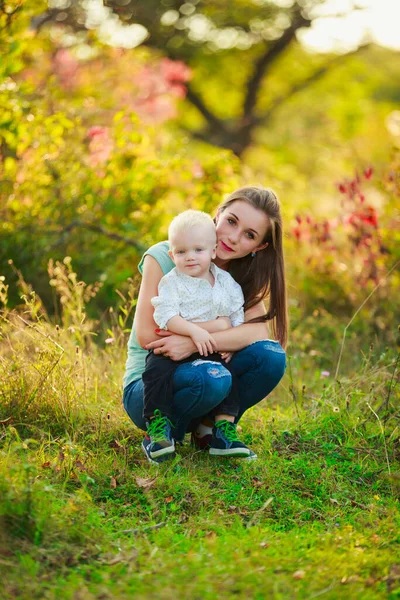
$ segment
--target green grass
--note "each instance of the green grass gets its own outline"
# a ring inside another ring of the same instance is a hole
[[[159,468],[149,465],[139,449],[140,435],[136,430],[116,444],[112,428],[104,432],[101,444],[48,438],[20,440],[15,428],[8,428],[3,438],[1,456],[1,512],[3,544],[0,559],[4,598],[122,598],[177,597],[200,598],[224,597],[283,598],[308,598],[323,592],[325,597],[396,598],[400,590],[397,567],[400,537],[393,478],[388,477],[385,453],[375,436],[370,441],[351,430],[349,416],[324,414],[308,425],[286,410],[283,415],[276,409],[273,423],[266,402],[243,419],[244,438],[259,452],[259,460],[252,463],[216,459],[182,445],[177,459]],[[125,420],[121,410],[117,416]]]
[[[35,329],[21,326],[8,317],[2,328],[0,420],[10,419],[0,425],[0,564],[1,599],[105,600],[115,598],[244,598],[267,599],[350,598],[366,600],[400,597],[399,475],[398,388],[394,368],[397,354],[393,351],[363,360],[358,373],[345,372],[337,385],[293,358],[291,369],[275,394],[245,414],[241,422],[243,439],[258,453],[259,460],[252,462],[216,458],[193,450],[186,441],[175,460],[157,467],[149,464],[140,448],[141,434],[131,423],[122,408],[120,386],[125,351],[122,344],[101,348],[87,342],[79,345],[71,334],[39,322]]]

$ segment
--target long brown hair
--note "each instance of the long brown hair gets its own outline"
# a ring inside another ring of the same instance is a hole
[[[273,336],[285,347],[287,342],[288,332],[288,324],[285,273],[282,239],[282,221],[279,201],[275,193],[270,189],[248,186],[239,189],[230,194],[224,202],[219,207],[220,212],[224,212],[233,202],[240,200],[248,203],[268,216],[270,225],[262,242],[268,242],[268,246],[257,252],[254,258],[250,254],[239,259],[231,260],[228,270],[237,282],[241,285],[245,299],[244,310],[250,309],[263,299],[268,298],[267,315],[252,320],[251,322],[258,322],[271,321]]]

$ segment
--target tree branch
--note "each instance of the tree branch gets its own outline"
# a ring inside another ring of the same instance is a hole
[[[368,44],[360,47],[356,50],[352,52],[337,56],[304,80],[295,85],[283,96],[275,98],[269,109],[264,114],[254,117],[251,121],[251,126],[253,127],[262,123],[269,119],[274,111],[280,106],[292,97],[320,79],[337,64],[342,64],[344,59],[356,55],[362,50],[368,47]]]
[[[205,105],[203,101],[195,91],[187,84],[187,93],[186,98],[191,104],[197,108],[197,109],[214,129],[216,129],[222,133],[226,133],[226,129],[224,123],[209,110]]]
[[[226,130],[224,123],[214,114],[208,109],[203,100],[192,88],[188,82],[186,86],[187,91],[186,98],[200,113],[206,120],[211,127],[224,134]],[[148,26],[147,28],[149,32],[149,37],[142,45],[160,50],[162,51],[165,56],[172,60],[182,60],[182,56],[171,49],[164,40],[163,45],[157,44],[158,37]]]
[[[70,231],[75,228],[79,228],[86,229],[105,236],[113,240],[125,243],[127,245],[135,247],[138,251],[142,251],[144,248],[141,244],[131,238],[128,238],[120,234],[108,230],[101,225],[97,225],[93,223],[86,223],[78,221],[73,221],[63,229],[66,231]]]
[[[98,233],[108,238],[118,242],[122,242],[127,245],[134,247],[138,252],[142,252],[146,249],[142,245],[132,238],[128,238],[122,235],[108,230],[102,226],[94,223],[86,223],[76,220],[67,225],[61,230],[51,230],[46,233],[53,235],[59,234],[61,238],[65,238],[67,233],[76,228],[84,229]],[[51,245],[50,249],[51,249],[58,245],[58,241]],[[47,223],[47,225],[51,225],[51,223]]]
[[[295,14],[291,25],[286,29],[281,37],[267,47],[265,51],[259,58],[255,65],[254,70],[247,83],[247,91],[242,112],[243,120],[247,121],[251,120],[256,104],[262,81],[268,69],[282,52],[288,47],[294,38],[297,30],[301,27],[309,27],[312,21],[301,14],[300,7],[298,7]]]
[[[229,130],[227,129],[219,136],[212,135],[210,139],[210,132],[206,130],[201,131],[191,132],[192,136],[215,144],[216,145],[230,149],[239,157],[243,154],[244,150],[251,144],[252,138],[252,133],[255,127],[269,120],[279,107],[295,95],[318,81],[333,68],[338,64],[342,64],[344,59],[357,54],[364,49],[368,47],[367,43],[351,53],[336,56],[305,79],[295,85],[284,95],[276,97],[272,102],[268,111],[260,115],[255,115],[246,121],[242,120],[236,123],[236,127],[232,126]]]

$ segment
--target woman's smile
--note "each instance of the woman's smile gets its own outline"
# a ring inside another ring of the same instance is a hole
[[[221,240],[220,239],[221,246],[222,246],[224,250],[231,252],[233,252],[233,249],[226,244]]]

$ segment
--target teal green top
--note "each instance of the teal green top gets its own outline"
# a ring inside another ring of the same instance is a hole
[[[140,379],[145,368],[145,362],[148,351],[142,348],[137,341],[135,330],[135,323],[136,315],[135,315],[128,343],[128,357],[126,363],[126,368],[123,383],[124,388],[133,381]],[[168,253],[169,249],[169,244],[166,240],[152,246],[145,252],[140,261],[138,267],[140,273],[143,274],[143,264],[146,254],[154,257],[160,266],[164,275],[174,268],[174,264]]]

